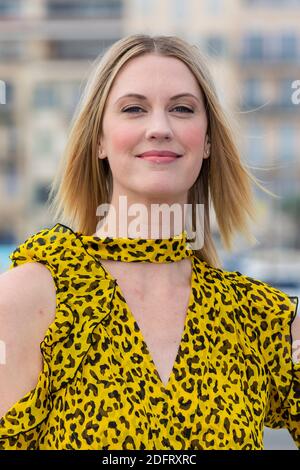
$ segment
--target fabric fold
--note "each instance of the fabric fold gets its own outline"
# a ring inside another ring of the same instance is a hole
[[[242,296],[247,296],[249,308],[249,319],[259,340],[259,347],[269,378],[268,401],[265,418],[265,425],[274,429],[286,427],[290,430],[291,423],[290,416],[294,415],[296,421],[299,421],[300,411],[300,364],[294,364],[292,360],[292,344],[291,325],[297,314],[299,300],[297,296],[291,296],[264,282],[236,272],[236,285],[242,292]],[[234,276],[233,272],[230,277]]]
[[[43,366],[36,386],[15,404],[0,421],[0,449],[9,450],[149,449],[230,449],[257,450],[263,448],[263,425],[275,428],[287,427],[298,447],[300,443],[300,365],[292,362],[291,325],[296,315],[298,300],[265,283],[236,272],[229,272],[210,266],[187,250],[182,240],[119,240],[108,239],[105,244],[97,237],[82,235],[59,223],[53,227],[42,230],[29,238],[11,254],[11,269],[27,262],[41,262],[52,274],[56,291],[56,313],[40,344]],[[118,261],[121,252],[123,261],[166,262],[192,256],[191,296],[186,324],[168,385],[163,387],[143,335],[116,281],[102,265],[101,260],[113,258]]]
[[[59,223],[51,229],[42,230],[28,239],[15,250],[10,256],[12,263],[9,269],[28,262],[38,262],[44,264],[51,272],[56,288],[56,313],[54,321],[50,324],[40,345],[41,353],[43,357],[43,369],[40,373],[36,387],[25,395],[17,404],[17,413],[15,404],[0,421],[0,447],[2,438],[15,436],[19,433],[33,430],[46,419],[52,408],[53,395],[73,379],[85,358],[91,345],[97,341],[94,334],[96,328],[111,311],[111,304],[115,288],[115,280],[106,277],[105,271],[93,260],[88,269],[93,269],[94,281],[92,285],[86,283],[83,276],[82,282],[78,282],[82,276],[76,272],[76,263],[68,263],[68,269],[63,268],[64,263],[58,263],[57,260],[64,261],[68,258],[74,260],[80,259],[83,248],[81,243],[72,230],[67,231],[73,235],[71,247],[64,246],[66,242],[70,245],[70,238],[66,236],[66,228]],[[65,279],[68,279],[68,290],[65,286]],[[72,288],[76,295],[72,295]]]

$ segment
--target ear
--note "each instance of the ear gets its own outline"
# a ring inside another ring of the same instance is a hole
[[[210,140],[208,135],[206,135],[205,143],[204,147],[204,151],[203,158],[205,159],[209,158],[210,154],[211,145]]]
[[[103,159],[107,158],[107,157],[104,151],[103,150],[101,142],[97,143],[99,144],[98,151],[98,157],[99,159]]]

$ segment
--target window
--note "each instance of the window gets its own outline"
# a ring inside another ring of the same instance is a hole
[[[209,36],[206,40],[206,50],[209,55],[213,57],[217,57],[224,56],[225,52],[225,40],[222,36],[212,35],[214,36]]]
[[[16,238],[14,234],[11,230],[3,228],[1,228],[0,235],[0,258],[1,263],[0,264],[1,270],[0,272],[4,272],[8,268],[11,263],[9,256],[16,247],[14,246],[10,246],[11,244],[15,244],[16,242]],[[7,247],[5,246],[1,246],[2,245],[8,245]]]
[[[175,18],[175,20],[179,20],[181,21],[185,19],[187,15],[187,7],[189,6],[189,2],[180,0],[174,0],[172,3],[172,11]]]
[[[39,205],[43,205],[47,203],[50,191],[50,187],[49,184],[45,183],[38,183],[35,188],[34,193],[34,202],[38,204]]]
[[[244,39],[244,49],[243,53],[246,58],[255,59],[262,59],[264,56],[264,37],[261,35],[257,33],[254,34],[250,33]]]
[[[83,82],[74,80],[75,81],[56,81],[52,83],[43,83],[37,84],[34,90],[32,99],[33,107],[37,109],[50,108],[64,110],[68,113],[73,113],[82,93]]]
[[[50,41],[50,57],[56,59],[68,59],[73,60],[90,59],[94,59],[104,50],[108,48],[111,44],[118,39],[113,39],[109,40],[86,40],[80,41],[76,40],[72,40]]]
[[[46,4],[49,17],[63,17],[65,18],[70,17],[72,18],[77,17],[92,17],[97,16],[106,17],[121,17],[122,13],[122,0],[53,0],[48,0]]]
[[[19,131],[16,125],[11,126],[5,125],[1,126],[0,127],[0,140],[1,144],[0,149],[0,156],[3,155],[7,156],[9,158],[13,157],[17,154],[18,144],[18,133]]]
[[[134,2],[132,2],[132,10],[138,15],[146,16],[151,15],[151,11],[153,10],[153,1],[150,2],[149,0],[134,0]]]
[[[246,80],[245,80],[244,84],[243,97],[243,104],[247,107],[254,107],[259,106],[263,103],[262,88],[262,82],[260,79],[256,78],[250,78]]]
[[[266,151],[265,147],[266,143],[265,144],[264,125],[254,122],[250,122],[248,126],[246,135],[247,139],[246,144],[246,156],[247,160],[250,165],[256,165],[261,166],[265,165],[265,151]]]
[[[66,97],[65,105],[67,112],[69,115],[73,115],[78,104],[82,93],[82,87],[83,83],[79,81],[75,82],[75,81],[71,83],[66,83],[64,87],[64,94]]]
[[[298,33],[290,32],[270,35],[272,34],[265,35],[258,33],[250,33],[245,36],[244,41],[242,54],[243,58],[258,60],[273,60],[277,61],[288,60],[294,60],[300,57],[300,37]]]
[[[283,79],[279,82],[278,99],[278,103],[281,107],[290,108],[295,108],[294,104],[292,102],[292,95],[294,90],[292,88],[293,79]]]
[[[282,61],[283,60],[292,59],[296,59],[298,55],[297,44],[297,36],[298,35],[290,33],[292,34],[283,34],[280,39],[281,39],[281,48],[280,53]]]
[[[224,1],[222,0],[206,0],[206,11],[210,14],[214,16],[217,16],[223,13],[224,3]]]
[[[24,43],[19,42],[15,41],[0,41],[0,61],[6,61],[19,60],[24,54]]]
[[[292,125],[286,124],[282,124],[279,128],[278,136],[279,140],[278,147],[279,156],[280,160],[285,161],[291,162],[295,159],[296,147],[296,129]]]
[[[49,130],[50,129],[39,129],[35,138],[34,143],[34,151],[35,155],[38,155],[39,157],[47,155],[51,155],[53,152],[53,138]]]
[[[300,0],[243,0],[246,5],[246,6],[255,7],[285,7],[283,8],[292,6],[291,7],[295,6],[299,7],[300,5]]]
[[[34,90],[33,95],[33,107],[38,109],[47,108],[59,108],[59,96],[57,86],[56,84],[46,83],[41,83],[43,84],[38,84]]]
[[[16,162],[12,160],[8,160],[7,162],[5,174],[6,184],[6,195],[11,196],[15,196],[17,192],[18,188],[17,187],[18,180],[17,171],[17,167]]]
[[[21,12],[21,1],[19,0],[0,0],[0,18],[3,17],[12,17],[19,16]]]

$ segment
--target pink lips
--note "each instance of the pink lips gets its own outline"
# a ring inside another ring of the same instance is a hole
[[[165,151],[161,150],[161,151],[154,150],[150,150],[150,151],[145,152],[140,155],[138,155],[139,158],[157,163],[168,163],[174,161],[178,158],[182,156],[180,155],[170,151]]]

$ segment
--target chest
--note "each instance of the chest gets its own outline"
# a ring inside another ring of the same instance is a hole
[[[176,286],[167,286],[162,277],[160,283],[156,278],[155,282],[146,282],[140,281],[135,277],[131,277],[125,266],[119,267],[116,263],[105,260],[102,263],[108,272],[117,280],[118,288],[133,318],[137,325],[141,339],[145,342],[151,358],[164,385],[167,383],[173,367],[181,341],[184,329],[189,303],[191,296],[191,287],[190,283],[183,283]]]

